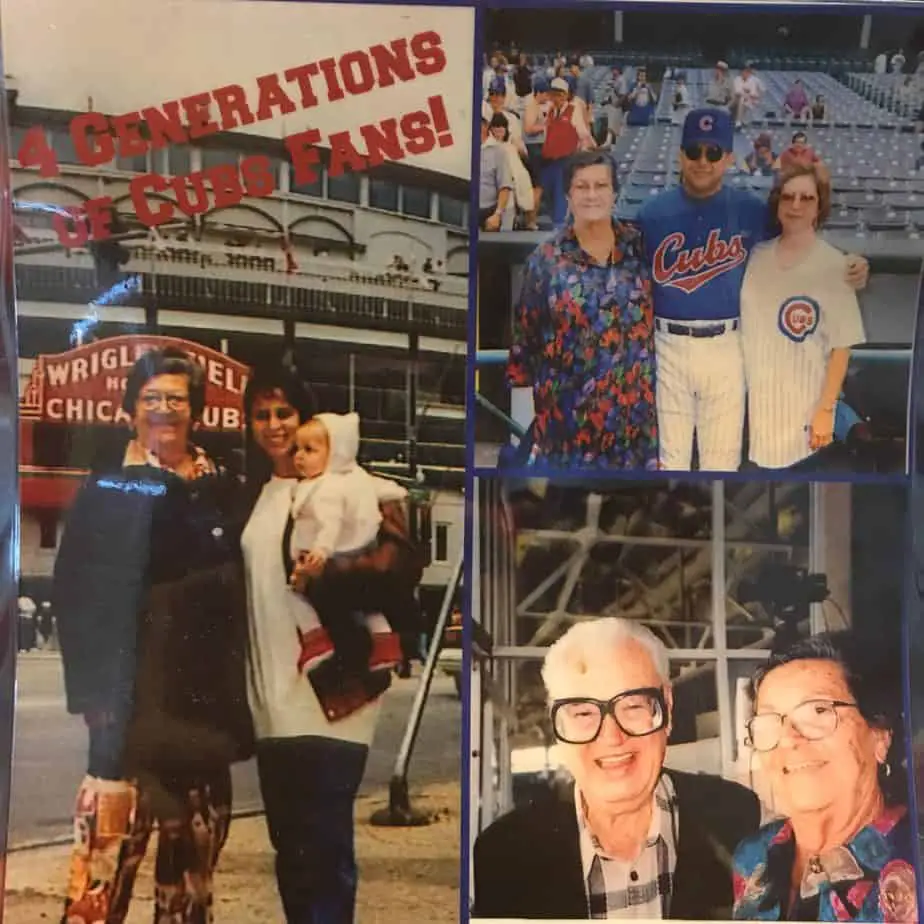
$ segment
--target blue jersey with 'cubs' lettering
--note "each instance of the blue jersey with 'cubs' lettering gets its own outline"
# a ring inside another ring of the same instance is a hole
[[[647,259],[651,265],[655,317],[678,321],[716,320],[738,318],[740,313],[740,293],[746,262],[753,247],[768,237],[768,206],[751,192],[726,186],[708,200],[689,197],[679,185],[656,196],[643,205],[636,222],[642,230]]]

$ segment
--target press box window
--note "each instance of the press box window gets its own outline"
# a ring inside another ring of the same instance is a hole
[[[398,212],[398,185],[390,181],[372,178],[369,187],[369,205],[374,208],[394,212]]]
[[[408,216],[416,217],[426,219],[430,219],[430,191],[422,188],[407,186],[402,187],[402,213]]]

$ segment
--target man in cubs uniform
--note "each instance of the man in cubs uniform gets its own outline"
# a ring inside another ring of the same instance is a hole
[[[745,398],[745,377],[740,335],[740,292],[749,251],[769,235],[769,215],[766,203],[750,192],[722,185],[724,174],[734,162],[732,121],[726,110],[697,108],[688,114],[683,125],[680,156],[681,184],[648,201],[637,216],[652,270],[657,366],[656,398],[660,444],[660,466],[666,470],[690,471],[695,433],[701,471],[738,471],[741,459]],[[848,281],[855,289],[865,285],[869,266],[861,257],[848,258]]]

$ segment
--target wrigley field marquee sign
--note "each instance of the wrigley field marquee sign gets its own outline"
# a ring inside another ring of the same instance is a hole
[[[148,350],[170,346],[183,350],[203,368],[205,382],[205,406],[201,426],[208,431],[237,432],[243,429],[243,396],[250,370],[248,366],[208,347],[176,338],[141,335],[127,335],[94,342],[60,354],[37,356],[29,383],[20,400],[21,419],[74,426],[130,426],[130,419],[121,408],[127,376],[137,359]]]

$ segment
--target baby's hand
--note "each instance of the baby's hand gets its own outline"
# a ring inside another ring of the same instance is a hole
[[[304,554],[304,563],[312,576],[317,576],[323,568],[327,560],[327,555],[324,551],[318,550],[310,550]]]
[[[307,563],[308,553],[304,552],[299,552],[295,561],[292,573],[289,578],[289,582],[292,589],[300,593],[305,593],[306,589],[311,577]]]
[[[320,577],[328,556],[322,551],[316,550],[298,552],[293,571],[289,581],[291,587],[299,592],[304,593],[311,579]]]

